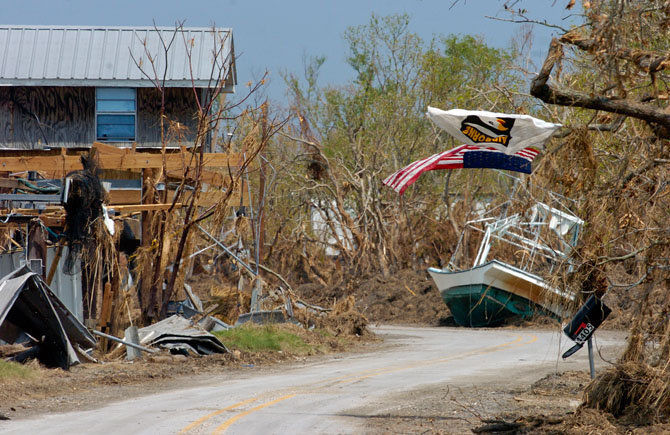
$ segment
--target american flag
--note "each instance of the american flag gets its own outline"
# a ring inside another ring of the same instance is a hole
[[[447,151],[436,154],[424,159],[416,161],[394,173],[385,179],[383,183],[401,194],[412,184],[416,181],[421,174],[427,171],[442,169],[477,168],[489,168],[502,169],[526,173],[531,173],[531,163],[540,151],[533,148],[525,148],[514,154],[509,155],[492,147],[469,145],[462,145]]]

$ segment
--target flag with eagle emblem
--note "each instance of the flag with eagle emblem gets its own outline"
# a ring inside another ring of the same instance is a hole
[[[542,150],[546,141],[561,124],[550,123],[528,115],[508,114],[480,111],[475,111],[459,109],[454,109],[446,111],[432,107],[428,107],[427,116],[439,127],[447,132],[458,141],[470,145],[493,147],[509,155],[513,155],[522,150],[529,147]]]
[[[531,163],[543,148],[544,144],[554,131],[562,125],[547,122],[527,115],[510,114],[454,109],[446,111],[428,106],[427,115],[437,126],[446,131],[455,138],[465,144],[414,162],[400,169],[386,178],[383,183],[401,194],[425,172],[433,170],[467,168],[487,168],[502,169],[531,174]]]

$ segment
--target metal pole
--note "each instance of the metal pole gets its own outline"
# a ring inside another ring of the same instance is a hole
[[[250,306],[250,312],[260,311],[259,300],[259,296],[261,289],[261,283],[260,278],[257,274],[252,291]]]
[[[258,274],[252,268],[243,261],[236,255],[204,229],[198,224],[196,224],[197,228],[199,229],[228,254],[236,260],[246,269],[253,275],[255,276]]]
[[[592,337],[590,337],[587,342],[588,346],[588,352],[590,371],[590,375],[591,379],[595,379],[595,370],[593,352]]]
[[[152,349],[139,345],[123,340],[111,335],[106,334],[96,330],[90,330],[95,335],[97,335],[125,345],[131,347],[150,353],[157,353],[159,350]]]

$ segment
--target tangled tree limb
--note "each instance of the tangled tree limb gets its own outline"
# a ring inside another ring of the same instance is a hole
[[[555,65],[563,56],[562,46],[558,39],[554,38],[551,42],[548,54],[538,75],[531,83],[530,94],[548,104],[553,104],[562,106],[577,107],[604,111],[632,117],[663,127],[659,137],[670,138],[670,114],[661,109],[633,101],[622,99],[609,98],[604,96],[593,96],[566,89],[560,89],[547,83]]]

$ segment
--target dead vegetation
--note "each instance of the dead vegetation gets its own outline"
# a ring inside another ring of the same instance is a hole
[[[594,293],[615,310],[608,323],[631,329],[631,351],[620,361],[620,366],[593,383],[587,404],[619,416],[640,405],[657,410],[648,421],[667,422],[668,414],[663,408],[668,389],[668,358],[670,253],[669,146],[667,27],[669,10],[665,1],[637,2],[605,0],[583,3],[586,24],[554,40],[539,75],[532,77],[531,99],[516,90],[513,78],[493,74],[470,86],[453,83],[449,89],[434,87],[426,77],[442,77],[440,69],[418,60],[425,53],[425,61],[439,59],[406,29],[404,17],[379,18],[347,32],[351,65],[359,76],[347,89],[317,87],[319,60],[307,66],[304,84],[294,77],[288,82],[293,91],[295,120],[291,130],[278,139],[282,149],[267,149],[282,170],[272,202],[276,217],[266,225],[274,244],[264,261],[291,281],[299,292],[335,301],[354,293],[352,288],[360,285],[356,305],[369,319],[404,315],[394,289],[403,288],[398,282],[378,290],[370,282],[386,282],[406,269],[423,270],[428,266],[443,266],[451,258],[464,223],[477,215],[478,207],[497,207],[513,196],[510,212],[522,211],[537,200],[567,208],[587,222],[576,247],[563,267],[555,268],[551,281],[556,287],[577,293],[575,307]],[[457,102],[460,107],[519,113],[535,113],[563,124],[535,166],[533,174],[516,181],[483,169],[426,175],[400,198],[380,185],[382,178],[413,160],[449,148],[451,141],[432,129],[421,113],[426,106]],[[636,379],[635,395],[606,401],[607,391],[630,391],[629,379]],[[479,71],[497,71],[499,64],[479,62]],[[527,9],[515,9],[512,1],[508,9],[524,22]],[[523,250],[504,252],[505,259],[523,259]],[[467,51],[452,53],[454,59],[467,59]],[[547,104],[541,113],[536,112],[538,100]],[[463,240],[466,247],[474,246],[478,240]],[[368,310],[377,305],[387,307],[372,313]],[[401,40],[404,45],[386,43]],[[406,83],[420,83],[412,89]]]
[[[294,291],[302,298],[324,306],[328,306],[333,303],[346,298],[354,298],[356,309],[362,313],[370,322],[379,323],[438,325],[449,317],[448,309],[435,289],[430,278],[424,270],[405,269],[392,274],[386,278],[379,274],[370,276],[354,277],[343,282],[325,286],[317,283],[309,283],[298,286]]]
[[[667,114],[667,65],[665,61],[668,44],[667,26],[670,10],[665,2],[630,3],[617,1],[585,2],[586,26],[571,31],[553,41],[541,71],[532,84],[530,93],[548,103],[565,107],[561,112],[572,125],[582,125],[572,133],[574,139],[566,141],[566,148],[557,150],[557,154],[569,159],[568,153],[582,158],[568,169],[556,171],[550,182],[570,189],[572,198],[580,198],[580,211],[591,223],[576,252],[576,268],[572,276],[564,276],[564,282],[587,294],[594,293],[613,300],[631,328],[628,348],[615,367],[600,375],[585,391],[585,405],[640,424],[667,422],[670,391],[667,343],[670,330],[668,283],[670,269],[669,192],[668,145],[670,118]],[[592,72],[577,72],[588,65],[593,68]],[[565,73],[565,64],[570,64],[573,73]],[[553,71],[553,85],[546,82]],[[575,108],[594,109],[598,112],[581,111]],[[545,175],[553,171],[545,166]]]
[[[587,388],[584,394],[584,402],[586,406],[607,412],[629,424],[644,425],[667,420],[670,412],[670,393],[667,386],[670,379],[664,368],[652,367],[643,362],[623,362],[601,374],[596,381]]]
[[[317,86],[319,61],[307,66],[305,83],[290,76],[293,118],[270,117],[267,103],[249,108],[243,115],[230,119],[225,105],[215,108],[217,85],[200,104],[196,145],[182,154],[191,163],[175,178],[166,167],[145,172],[144,200],[168,206],[161,210],[142,212],[144,243],[129,259],[118,253],[119,240],[110,238],[96,219],[96,246],[82,256],[96,284],[91,286],[90,310],[99,312],[107,290],[100,278],[109,283],[115,332],[132,323],[149,323],[166,316],[169,301],[186,299],[184,283],[191,284],[211,314],[228,324],[252,309],[290,310],[303,325],[319,327],[335,335],[365,335],[367,321],[437,324],[448,312],[423,271],[429,266],[444,266],[452,256],[465,223],[487,208],[508,207],[510,213],[525,210],[537,200],[566,207],[588,222],[569,261],[552,278],[553,285],[579,294],[576,304],[593,293],[602,297],[614,310],[610,323],[631,328],[629,349],[616,366],[600,375],[586,390],[584,404],[569,429],[606,431],[615,426],[590,407],[637,424],[668,423],[670,402],[670,274],[670,174],[667,54],[670,10],[664,1],[634,2],[606,0],[583,2],[586,24],[553,41],[543,67],[531,86],[532,99],[517,90],[526,84],[510,71],[515,54],[487,47],[479,41],[454,38],[425,44],[408,30],[407,16],[373,18],[369,24],[348,30],[349,62],[357,74],[355,82],[343,89]],[[518,113],[536,113],[564,124],[565,128],[553,138],[530,176],[513,179],[490,170],[473,170],[428,175],[400,198],[381,184],[382,178],[410,161],[453,146],[453,141],[434,129],[422,114],[426,106],[453,103],[463,107]],[[205,205],[202,190],[206,174],[203,158],[205,138],[225,121],[233,124],[239,142],[223,142],[222,151],[243,153],[244,161],[219,172],[226,185],[214,205]],[[180,130],[161,114],[162,144],[178,140]],[[120,264],[133,264],[137,283],[121,290]],[[244,207],[232,202],[232,190],[259,192]],[[523,260],[527,251],[510,249],[501,253],[507,259]],[[515,427],[533,428],[554,423],[530,418]],[[213,238],[220,243],[207,252],[190,259],[190,254],[208,248]],[[466,250],[475,250],[475,237],[461,241]],[[176,183],[172,196],[158,185]],[[547,104],[540,111],[537,99]]]

